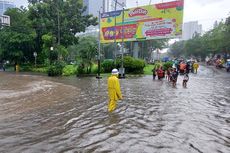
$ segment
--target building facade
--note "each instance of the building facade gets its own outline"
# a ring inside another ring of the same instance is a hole
[[[6,10],[10,8],[15,8],[16,7],[13,2],[9,1],[2,0],[4,1],[0,0],[0,15],[3,15]]]
[[[85,14],[87,15],[91,14],[96,17],[98,17],[99,12],[98,14],[99,9],[101,12],[103,8],[103,4],[104,0],[83,0],[83,5],[87,7],[86,10]]]
[[[187,22],[183,24],[183,27],[182,40],[187,40],[192,39],[195,35],[196,34],[202,34],[202,25],[197,23],[199,22],[197,21],[190,21],[192,22]]]
[[[105,3],[104,9],[105,7],[105,12],[115,11],[113,10],[115,10],[115,6],[116,0],[105,0],[105,1],[104,5]],[[125,7],[126,5],[126,0],[118,0],[116,1],[120,4],[117,4],[116,10],[122,10],[124,6]],[[119,5],[122,4],[123,6]]]
[[[87,7],[85,14],[91,14],[96,17],[98,17],[98,11],[100,10],[102,12],[107,12],[114,11],[115,9],[115,2],[116,0],[83,0],[83,5]],[[124,7],[122,6],[118,4],[121,4],[125,6],[126,6],[126,0],[117,0],[118,3],[117,6],[116,10],[120,10]]]

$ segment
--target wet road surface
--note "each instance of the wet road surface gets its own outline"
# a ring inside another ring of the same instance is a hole
[[[110,114],[107,111],[107,81],[105,77],[99,81],[94,78],[78,78],[74,77],[60,78],[49,78],[45,76],[38,76],[26,74],[17,74],[0,72],[0,152],[3,153],[41,153],[47,152],[54,153],[89,152],[146,153],[230,153],[230,73],[226,73],[208,68],[201,67],[199,74],[191,74],[187,89],[182,87],[182,77],[180,76],[177,84],[177,88],[173,88],[166,80],[162,81],[157,80],[153,81],[151,76],[135,77],[120,80],[123,95],[124,99],[118,103],[118,107],[116,111]]]

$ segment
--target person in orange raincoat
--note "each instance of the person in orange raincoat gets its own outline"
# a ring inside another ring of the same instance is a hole
[[[118,71],[117,69],[113,69],[112,71],[112,75],[108,78],[108,93],[109,97],[108,110],[110,112],[114,111],[116,109],[117,101],[117,100],[121,100],[122,99],[121,88],[120,90],[120,85],[118,77]]]
[[[179,66],[180,70],[180,74],[184,74],[186,69],[186,65],[185,62],[181,62]]]

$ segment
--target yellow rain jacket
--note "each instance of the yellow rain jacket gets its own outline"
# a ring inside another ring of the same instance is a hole
[[[116,108],[116,106],[117,100],[122,99],[121,89],[120,88],[120,84],[118,79],[116,75],[113,75],[109,77],[108,80],[108,92],[109,98],[108,111],[111,112],[115,110]]]
[[[194,63],[193,66],[194,69],[198,69],[199,68],[199,64],[198,63]]]
[[[194,74],[195,72],[196,74],[199,67],[199,65],[196,61],[193,65],[194,70]]]

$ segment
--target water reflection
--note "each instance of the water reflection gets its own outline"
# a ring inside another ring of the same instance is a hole
[[[221,152],[226,153],[230,152],[230,127],[230,99],[229,95],[230,91],[230,78],[228,73],[213,72],[212,70],[201,67],[201,71],[196,75],[191,74],[187,89],[182,87],[182,78],[178,79],[177,88],[173,88],[167,81],[153,81],[151,76],[131,78],[123,80],[120,80],[124,99],[118,102],[118,109],[112,113],[107,113],[107,82],[106,77],[99,81],[95,78],[78,78],[74,77],[60,78],[49,78],[44,76],[22,75],[18,75],[6,73],[0,73],[0,146],[0,152],[69,152],[159,152],[168,152],[172,153],[197,152]]]

